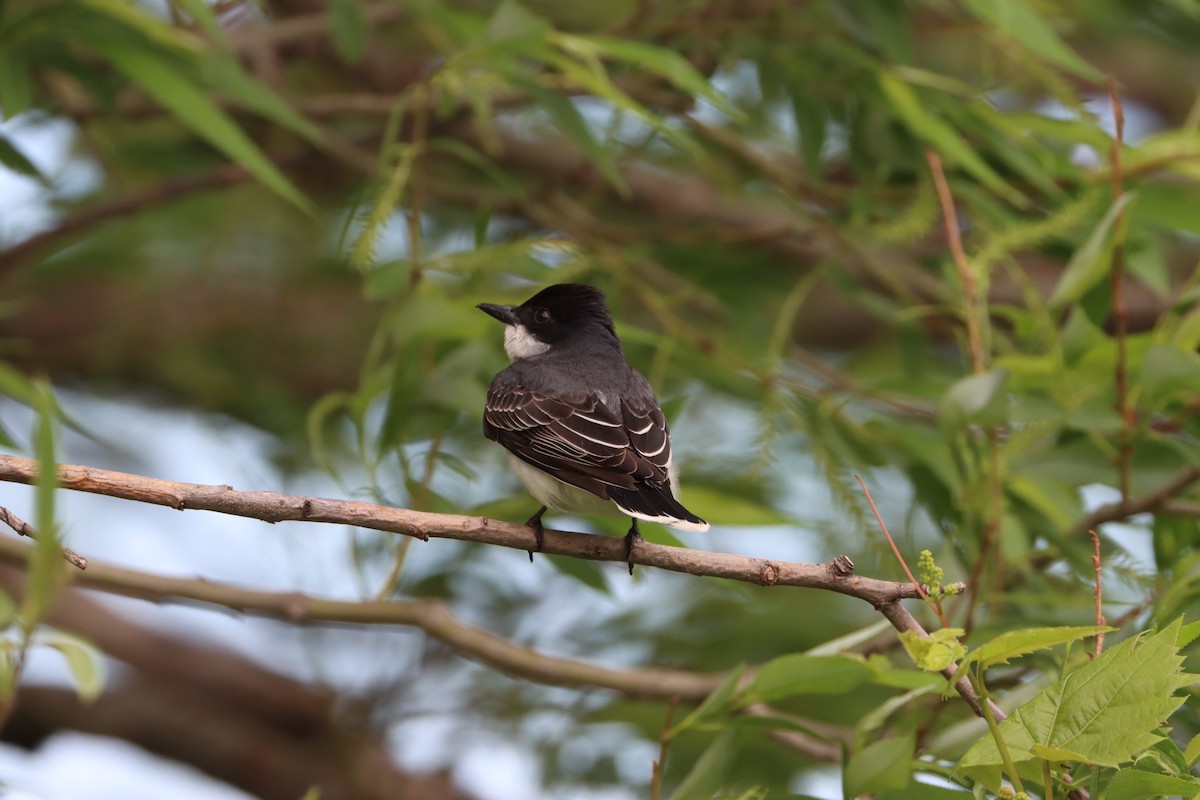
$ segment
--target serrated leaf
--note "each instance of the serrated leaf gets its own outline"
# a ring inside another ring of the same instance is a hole
[[[1153,745],[1160,737],[1156,730],[1184,700],[1174,692],[1192,682],[1195,677],[1181,672],[1182,658],[1175,649],[1181,624],[1178,620],[1162,631],[1136,637],[1104,652],[1100,657],[1069,673],[1022,706],[1000,725],[1000,732],[1014,761],[1018,764],[1035,759],[1034,745],[1077,754],[1078,761],[1102,766],[1117,767]],[[976,742],[961,759],[959,767],[980,780],[1002,762],[995,741],[989,735]]]
[[[901,642],[917,667],[922,670],[933,672],[939,672],[957,661],[966,653],[967,647],[958,639],[965,634],[965,630],[954,628],[945,628],[932,631],[926,638],[912,631],[903,631],[898,634]]]
[[[812,656],[805,654],[791,654],[774,659],[762,665],[742,694],[739,703],[744,706],[757,702],[776,700],[799,694],[845,694],[873,678],[874,670],[860,658],[840,655],[828,656]]]
[[[915,748],[915,737],[910,736],[884,739],[872,743],[851,755],[846,764],[843,777],[845,797],[858,797],[888,790],[902,789],[908,784],[912,771],[912,761]]]
[[[686,717],[674,726],[670,732],[668,737],[673,738],[685,730],[710,719],[729,710],[733,704],[734,698],[746,669],[745,664],[740,664],[731,670],[724,680],[707,696],[703,702]]]
[[[708,800],[721,788],[732,768],[736,749],[737,728],[731,728],[722,732],[699,757],[680,785],[671,796],[671,800]]]
[[[966,7],[977,17],[1000,31],[1049,63],[1059,66],[1085,79],[1100,82],[1104,76],[1064,42],[1045,19],[1019,0],[1005,0],[998,2],[991,0],[965,0]]]
[[[1065,267],[1049,301],[1052,308],[1058,309],[1081,298],[1086,292],[1108,274],[1111,264],[1114,226],[1119,215],[1136,197],[1136,193],[1128,192],[1112,204],[1083,245],[1075,251]]]
[[[27,156],[6,137],[0,134],[0,164],[17,174],[34,179],[44,186],[48,186],[49,182],[47,178]]]
[[[38,642],[56,650],[62,654],[74,681],[77,694],[85,702],[94,701],[103,690],[105,681],[104,662],[98,650],[90,643],[79,637],[59,631],[39,635]]]
[[[348,64],[357,64],[361,57],[368,33],[368,27],[361,10],[355,0],[331,0],[330,8],[331,24],[334,42],[340,57]]]
[[[1200,734],[1196,734],[1189,742],[1184,752],[1187,763],[1190,768],[1194,768],[1200,759]]]
[[[161,55],[100,35],[89,37],[89,43],[128,78],[169,111],[184,125],[245,168],[262,183],[305,212],[312,212],[312,205],[287,179],[248,137],[235,122],[193,83],[170,66],[169,60]]]
[[[1200,796],[1200,780],[1194,777],[1172,776],[1135,769],[1124,769],[1115,773],[1105,789],[1103,796],[1105,800],[1138,800],[1171,796],[1180,796],[1186,798],[1195,798]]]
[[[965,669],[975,664],[985,669],[995,665],[1005,663],[1014,658],[1046,648],[1075,641],[1115,629],[1103,626],[1064,626],[1016,630],[1003,633],[969,653],[959,667]]]

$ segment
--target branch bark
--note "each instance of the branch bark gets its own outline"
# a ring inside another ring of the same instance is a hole
[[[93,703],[83,704],[72,692],[55,688],[21,686],[15,711],[1,734],[4,740],[32,750],[54,733],[69,730],[123,739],[148,751],[190,765],[264,800],[296,800],[316,785],[325,800],[400,800],[417,797],[433,800],[469,800],[444,773],[417,777],[397,767],[385,738],[364,722],[366,715],[354,713],[363,700],[337,696],[328,688],[301,682],[218,647],[193,642],[134,623],[73,589],[61,595],[48,623],[86,637],[129,669]],[[18,569],[0,566],[0,587],[19,599],[26,579]]]
[[[420,539],[441,538],[476,542],[526,551],[536,546],[532,530],[528,526],[474,516],[428,513],[361,502],[291,495],[266,491],[238,491],[227,485],[208,485],[167,481],[126,473],[74,465],[58,465],[58,480],[63,488],[185,510],[204,510],[273,522],[292,521],[343,524],[411,536]],[[723,578],[766,586],[777,585],[824,589],[859,598],[877,606],[900,599],[919,597],[917,588],[911,584],[851,575],[844,562],[812,563],[788,562],[665,546],[643,541],[637,544],[629,558],[632,563],[700,576]],[[611,537],[546,529],[542,552],[601,561],[626,561],[624,542]],[[0,481],[31,484],[37,479],[36,460],[6,455],[0,457]]]
[[[175,508],[212,511],[271,522],[290,521],[338,523],[422,538],[444,538],[477,542],[527,551],[537,545],[529,527],[480,517],[419,512],[361,502],[297,496],[273,492],[243,492],[231,487],[174,482],[83,466],[58,465],[58,483],[63,488]],[[641,540],[627,556],[622,539],[546,529],[542,552],[595,560],[628,562],[700,576],[724,578],[766,586],[780,585],[822,589],[856,597],[872,604],[900,631],[912,631],[925,637],[927,633],[899,601],[919,597],[919,588],[911,583],[887,581],[854,575],[852,562],[843,556],[821,564],[778,561],[658,545]],[[0,455],[0,481],[28,484],[35,482],[39,467],[33,459]],[[977,714],[982,712],[979,699],[964,679],[955,686]],[[102,572],[94,565],[86,574],[92,579]],[[944,674],[953,677],[952,668]]]

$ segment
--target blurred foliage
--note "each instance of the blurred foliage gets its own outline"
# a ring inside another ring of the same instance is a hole
[[[607,289],[630,360],[647,373],[674,421],[689,507],[714,522],[713,547],[737,539],[739,525],[775,530],[788,558],[852,551],[862,571],[896,577],[852,476],[865,475],[909,559],[928,546],[949,581],[968,581],[968,593],[941,602],[976,654],[1007,636],[1038,643],[1011,665],[988,665],[993,698],[1012,711],[1025,687],[1037,712],[1081,664],[1035,631],[1094,622],[1091,527],[1100,526],[1112,641],[1197,613],[1200,315],[1196,307],[1200,189],[1200,5],[1192,1],[708,0],[601,4],[428,2],[178,0],[155,11],[114,0],[7,0],[0,10],[0,160],[57,213],[47,231],[18,231],[0,254],[0,393],[15,403],[38,402],[23,374],[45,373],[95,389],[143,391],[244,418],[279,435],[281,465],[294,470],[317,460],[351,492],[414,508],[522,519],[533,509],[477,427],[488,380],[504,363],[496,324],[473,308],[478,301],[518,302],[546,283],[589,280]],[[764,665],[743,685],[730,683],[674,727],[664,784],[677,797],[782,795],[819,762],[771,738],[774,730],[797,730],[843,754],[845,792],[885,798],[964,795],[928,782],[996,788],[995,774],[953,769],[982,731],[961,702],[946,703],[891,635],[815,653],[805,651],[871,621],[869,610],[839,597],[664,578],[671,608],[621,616],[572,634],[574,651],[705,670]],[[582,784],[639,784],[600,749],[587,759],[577,751],[610,725],[647,744],[659,742],[665,707],[612,698],[568,701],[485,672],[462,706],[538,748],[551,792]],[[1021,753],[1114,798],[1192,791],[1200,715],[1174,695],[1192,639],[1162,632],[1116,654],[1156,643],[1156,700],[1172,721],[1137,719],[1139,748],[1116,759],[1036,742]],[[442,569],[408,576],[403,545],[363,536],[358,558],[393,565],[378,592],[441,597],[518,640],[538,599],[496,573],[482,548],[449,545]],[[925,151],[941,155],[967,258],[955,264]],[[608,590],[612,576],[598,565],[543,559],[562,573],[554,591]],[[67,125],[74,149],[67,165],[38,163],[27,145],[49,125]],[[519,721],[554,707],[574,719],[569,736],[534,742]],[[1108,74],[1124,102],[1129,134],[1113,156]],[[0,444],[40,449],[0,424]],[[1091,520],[1098,497],[1125,504]],[[959,656],[962,643],[948,631],[941,652]],[[751,711],[761,702],[785,713],[768,719]],[[97,174],[82,192],[72,169]],[[1125,273],[1119,310],[1113,270]]]

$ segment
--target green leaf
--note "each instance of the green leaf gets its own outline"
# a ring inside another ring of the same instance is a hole
[[[79,5],[92,10],[118,23],[122,26],[154,43],[165,47],[171,50],[198,53],[205,49],[205,44],[201,38],[182,28],[170,25],[158,18],[142,11],[136,5],[118,0],[77,0]],[[98,31],[96,35],[89,37],[88,41],[95,47],[95,40],[107,35]],[[127,46],[127,42],[113,41],[112,47],[120,47]]]
[[[771,507],[764,501],[760,501],[708,485],[685,483],[680,488],[679,493],[680,499],[686,506],[704,519],[719,520],[720,524],[765,526],[788,524],[794,522],[790,518]]]
[[[602,569],[596,562],[550,554],[545,554],[545,558],[549,561],[555,570],[582,583],[587,586],[609,595],[610,590]]]
[[[488,43],[509,43],[516,41],[543,39],[551,29],[550,22],[531,12],[515,0],[503,0],[489,18],[483,37]]]
[[[1159,741],[1158,728],[1184,700],[1174,692],[1193,682],[1195,677],[1181,672],[1182,658],[1175,650],[1181,624],[1178,620],[1164,630],[1127,640],[1064,676],[1022,706],[1000,725],[1000,732],[1014,761],[1019,764],[1038,758],[1033,747],[1042,746],[1044,752],[1070,752],[1081,762],[1116,768]],[[995,742],[989,734],[970,748],[960,761],[959,768],[980,779],[1002,762]]]
[[[626,63],[661,76],[685,93],[705,98],[723,113],[735,121],[744,119],[744,114],[717,91],[709,81],[693,67],[691,63],[678,52],[631,39],[621,39],[602,36],[584,36],[576,38],[585,41],[597,50],[602,56]]]
[[[335,45],[341,58],[348,64],[357,64],[361,58],[369,31],[366,20],[355,0],[331,0],[330,8],[332,32]]]
[[[294,109],[272,89],[247,73],[235,58],[210,55],[198,60],[201,75],[207,85],[238,105],[282,126],[320,147],[325,147],[325,136],[318,127]]]
[[[844,796],[852,798],[888,790],[902,789],[908,785],[912,772],[912,763],[915,746],[915,737],[909,736],[884,739],[872,743],[851,755],[846,764],[843,776]]]
[[[1187,763],[1190,768],[1194,768],[1200,760],[1200,734],[1196,734],[1189,742],[1184,752]]]
[[[34,455],[38,462],[38,472],[35,481],[35,515],[34,526],[38,533],[29,566],[29,577],[21,610],[22,623],[26,629],[33,629],[48,610],[65,578],[65,566],[60,554],[60,546],[55,511],[58,483],[56,453],[58,410],[49,386],[38,383],[35,407],[37,416],[32,437]]]
[[[958,638],[965,634],[965,630],[954,628],[945,628],[931,631],[928,637],[924,637],[912,631],[899,632],[901,642],[918,668],[929,672],[939,672],[959,660],[966,653],[967,647]]]
[[[19,371],[0,361],[0,396],[9,398],[25,405],[31,406],[36,403],[37,395],[37,389],[32,381]]]
[[[918,96],[910,84],[888,71],[882,69],[878,75],[880,86],[896,114],[916,137],[926,142],[940,153],[947,161],[960,166],[993,191],[1018,206],[1026,204],[1024,198],[1007,184],[975,151],[959,134],[955,129],[941,119]]]
[[[509,82],[527,92],[542,109],[546,111],[562,133],[579,145],[617,192],[626,199],[630,196],[630,190],[622,177],[609,149],[596,140],[584,119],[572,102],[558,93],[544,88],[535,81],[514,73],[506,76]]]
[[[680,733],[712,718],[725,713],[732,707],[736,693],[746,669],[744,663],[733,668],[717,688],[713,690],[705,700],[685,718],[674,726],[669,734],[669,738],[674,738]]]
[[[998,664],[1006,663],[1012,659],[1039,650],[1093,636],[1101,632],[1113,631],[1113,628],[1101,626],[1062,626],[1016,630],[1003,633],[968,654],[959,667],[965,669],[977,663],[983,670]]]
[[[45,186],[49,186],[49,181],[43,173],[6,137],[0,134],[0,164],[16,173],[33,179]]]
[[[722,732],[699,757],[680,785],[671,796],[671,800],[708,800],[721,789],[733,766],[736,749],[737,728],[731,728]]]
[[[212,39],[226,49],[230,47],[225,31],[217,20],[209,3],[204,0],[170,0],[189,15]]]
[[[1135,193],[1129,192],[1113,203],[1083,245],[1074,253],[1064,269],[1049,302],[1052,308],[1057,309],[1077,300],[1107,275],[1111,266],[1111,255],[1114,242],[1114,229],[1117,218],[1136,197]]]
[[[6,630],[17,621],[18,608],[16,603],[10,594],[6,591],[0,590],[0,630]]]
[[[77,694],[85,702],[94,701],[103,691],[105,680],[104,662],[98,650],[89,642],[79,637],[58,630],[39,635],[38,642],[59,651],[64,658],[74,681]]]
[[[29,108],[33,101],[32,71],[29,64],[15,48],[0,45],[0,112],[3,118],[11,119]]]
[[[1098,82],[1103,81],[1103,75],[1065,43],[1045,19],[1019,0],[1005,0],[998,2],[991,0],[964,0],[966,7],[978,18],[994,27],[1033,53],[1039,55],[1049,63],[1059,66],[1085,79]]]
[[[985,424],[1002,422],[1006,418],[1007,404],[1004,390],[1008,375],[1006,369],[993,369],[986,372],[969,375],[955,382],[944,394],[939,402],[938,415],[939,423],[946,427],[954,428],[970,423]]]
[[[1149,401],[1165,399],[1176,394],[1181,394],[1193,397],[1200,393],[1200,357],[1195,352],[1187,351],[1174,347],[1156,345],[1148,350],[1143,358],[1140,380]]]
[[[223,111],[192,82],[174,69],[165,56],[100,35],[89,37],[89,43],[132,81],[173,114],[179,121],[246,169],[268,187],[303,211],[311,213],[313,205],[278,170],[227,114]]]
[[[872,678],[874,670],[860,658],[843,655],[823,656],[813,656],[805,654],[791,654],[774,659],[763,665],[753,677],[739,701],[743,706],[762,701],[772,701],[799,694],[844,694],[853,690]]]
[[[1104,800],[1137,800],[1170,796],[1181,796],[1185,798],[1195,798],[1200,796],[1200,780],[1192,776],[1172,776],[1135,769],[1124,769],[1115,773],[1103,793]]]

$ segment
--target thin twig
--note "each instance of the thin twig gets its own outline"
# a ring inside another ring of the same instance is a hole
[[[1069,535],[1073,538],[1081,536],[1105,523],[1127,519],[1138,514],[1157,511],[1174,499],[1176,495],[1200,479],[1200,469],[1191,464],[1182,468],[1164,485],[1143,495],[1100,506],[1076,524]]]
[[[1124,424],[1116,463],[1122,502],[1128,502],[1130,495],[1130,470],[1133,453],[1134,413],[1128,401],[1127,352],[1128,315],[1124,294],[1125,252],[1124,244],[1125,214],[1119,210],[1114,222],[1114,242],[1110,275],[1116,352],[1114,371],[1116,398],[1115,407]],[[1114,205],[1120,203],[1124,193],[1121,158],[1124,129],[1124,113],[1114,76],[1110,73],[1107,85],[1114,123],[1114,133],[1109,152],[1113,200]]]
[[[29,524],[4,507],[0,507],[0,522],[6,525],[19,535],[35,540],[39,537],[37,531]],[[67,547],[60,547],[61,554],[65,560],[81,570],[85,570],[88,565],[88,560]]]
[[[963,316],[967,331],[969,356],[973,373],[982,374],[988,367],[983,338],[983,330],[986,320],[980,309],[979,293],[974,274],[965,254],[954,200],[946,180],[940,156],[930,148],[925,154],[935,185],[945,224],[947,239],[956,271],[963,287],[964,303]],[[989,511],[982,526],[982,539],[979,554],[972,566],[968,581],[971,598],[963,627],[969,631],[972,627],[976,605],[985,566],[996,547],[997,536],[1003,511],[1003,488],[998,430],[994,424],[986,430],[986,445],[988,458]]]
[[[651,789],[651,800],[661,800],[661,784],[667,755],[671,740],[670,734],[673,717],[680,699],[674,696],[670,701],[665,715],[660,735],[660,747],[658,757],[652,764]]]
[[[892,550],[907,576],[922,600],[927,600],[927,595],[921,584],[916,580],[894,541],[863,479],[855,474],[855,479],[860,485],[880,527]],[[944,625],[948,627],[948,623],[938,610],[938,612]]]
[[[963,248],[956,209],[952,195],[945,177],[940,157],[934,150],[926,150],[925,155],[930,168],[943,214],[947,237],[955,268],[963,285],[964,299],[964,321],[967,329],[969,353],[973,371],[977,373],[986,371],[986,367],[979,313],[979,300],[975,279]]]
[[[1093,542],[1094,550],[1092,558],[1095,576],[1094,597],[1095,601],[1096,625],[1102,627],[1108,625],[1102,610],[1102,578],[1101,541],[1095,530],[1089,530],[1089,534]],[[1096,636],[1093,658],[1098,658],[1101,654],[1105,634],[1102,630]]]

